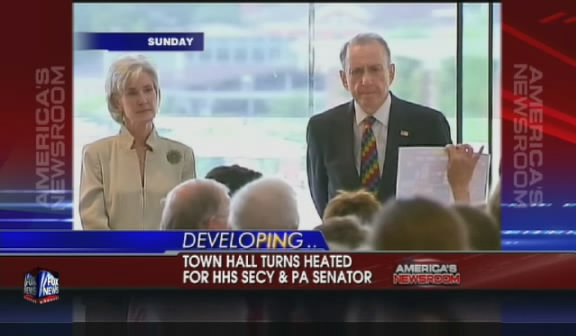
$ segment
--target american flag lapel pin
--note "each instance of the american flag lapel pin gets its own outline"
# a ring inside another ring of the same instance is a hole
[[[409,136],[409,132],[405,130],[401,130],[400,133],[401,136],[407,137]]]

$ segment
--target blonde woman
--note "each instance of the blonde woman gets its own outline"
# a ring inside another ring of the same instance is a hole
[[[157,72],[147,59],[141,56],[134,57],[128,56],[118,60],[111,65],[105,84],[108,109],[113,119],[120,124],[119,134],[98,140],[85,146],[83,150],[80,190],[79,208],[82,225],[85,230],[158,230],[163,209],[162,200],[172,188],[184,181],[196,177],[194,152],[191,148],[179,142],[159,136],[154,125],[160,102],[161,94]]]

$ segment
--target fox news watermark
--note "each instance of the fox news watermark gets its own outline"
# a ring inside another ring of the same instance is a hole
[[[514,104],[513,115],[514,139],[513,162],[514,174],[513,172],[514,201],[523,207],[536,206],[544,202],[543,177],[542,173],[544,156],[543,147],[543,87],[542,83],[543,73],[533,66],[526,64],[514,64]]]
[[[56,272],[38,268],[25,274],[24,283],[24,299],[37,304],[43,304],[55,301],[59,299],[59,274]]]
[[[456,264],[398,264],[393,275],[393,284],[399,286],[422,285],[451,286],[456,286],[461,284],[461,277]]]

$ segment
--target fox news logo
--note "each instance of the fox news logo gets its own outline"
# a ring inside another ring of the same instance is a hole
[[[24,299],[37,304],[42,304],[58,300],[59,296],[59,278],[58,273],[42,269],[36,269],[27,273],[26,273],[24,281]]]
[[[393,275],[393,285],[428,285],[451,286],[460,285],[461,281],[461,277],[456,264],[423,264],[413,263],[409,264],[398,264]]]

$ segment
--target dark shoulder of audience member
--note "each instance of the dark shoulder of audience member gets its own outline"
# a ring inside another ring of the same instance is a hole
[[[238,190],[248,183],[262,177],[262,173],[235,164],[230,166],[219,166],[214,168],[207,173],[206,178],[215,180],[227,186],[230,191],[229,194],[231,196],[235,194]]]
[[[472,249],[477,250],[501,250],[501,240],[500,231],[496,223],[488,213],[477,208],[465,205],[456,205],[452,208],[462,217],[468,228]]]
[[[334,247],[338,249],[356,249],[362,246],[366,242],[367,236],[367,231],[362,225],[359,219],[355,216],[345,216],[341,217],[332,217],[327,219],[320,225],[314,229],[321,231],[330,247]]]
[[[466,250],[470,248],[469,236],[467,228],[461,217],[456,214],[454,210],[434,201],[422,198],[412,198],[414,199],[395,200],[388,201],[376,217],[373,226],[372,248],[376,250],[427,250],[431,251],[442,250]]]

